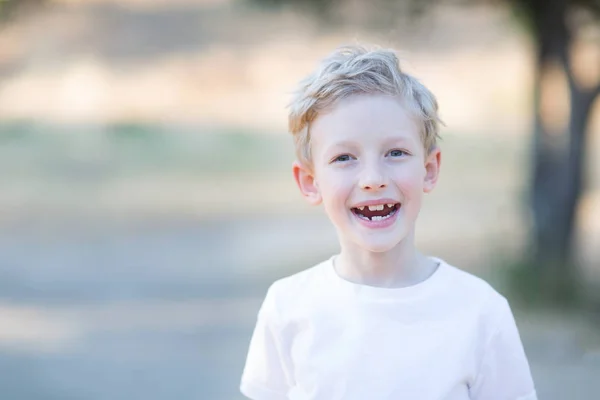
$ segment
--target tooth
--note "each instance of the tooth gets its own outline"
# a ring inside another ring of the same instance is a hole
[[[372,211],[379,211],[383,210],[384,205],[375,205],[373,206],[368,206],[369,210]]]
[[[379,221],[383,219],[385,217],[379,216],[373,216],[372,219],[374,221]]]
[[[392,205],[391,203],[386,205],[390,208],[394,207],[393,206],[393,204]]]
[[[357,208],[362,211],[362,209],[363,211],[365,207],[364,206],[361,206]]]

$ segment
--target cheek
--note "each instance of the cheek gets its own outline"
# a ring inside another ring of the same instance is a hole
[[[331,174],[324,174],[319,181],[320,189],[323,200],[323,203],[328,213],[332,216],[346,208],[346,204],[352,191],[352,186],[347,178],[344,174],[337,174],[333,173]]]
[[[396,176],[395,179],[396,184],[402,193],[403,197],[409,199],[417,197],[421,197],[423,190],[423,185],[424,183],[422,171],[417,168],[409,170],[403,171]]]

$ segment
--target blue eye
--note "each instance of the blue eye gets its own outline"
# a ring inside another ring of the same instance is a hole
[[[408,155],[408,153],[402,150],[400,150],[394,149],[396,150],[391,150],[389,153],[390,156],[395,157],[400,157]]]
[[[337,157],[332,161],[335,162],[341,162],[350,161],[351,158],[350,155],[345,154]]]

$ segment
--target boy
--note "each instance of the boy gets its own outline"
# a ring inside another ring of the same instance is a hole
[[[241,393],[254,400],[377,400],[381,399],[408,400],[536,400],[536,395],[528,364],[511,310],[505,298],[480,279],[437,259],[418,253],[414,243],[415,222],[421,207],[422,196],[434,188],[439,174],[441,154],[436,144],[439,122],[437,101],[431,92],[414,78],[401,71],[393,51],[349,47],[336,50],[315,72],[302,82],[291,105],[289,125],[294,136],[298,159],[293,166],[293,175],[303,196],[313,205],[323,204],[326,212],[336,229],[341,247],[341,253],[309,269],[278,281],[271,286],[260,309],[241,382]]]

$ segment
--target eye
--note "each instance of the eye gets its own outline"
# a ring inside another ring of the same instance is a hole
[[[342,154],[344,155],[340,155],[333,159],[332,162],[344,162],[349,161],[351,160],[351,156],[347,154]]]
[[[409,154],[405,151],[397,149],[393,149],[395,150],[391,150],[388,154],[393,157],[402,157],[407,155]]]

